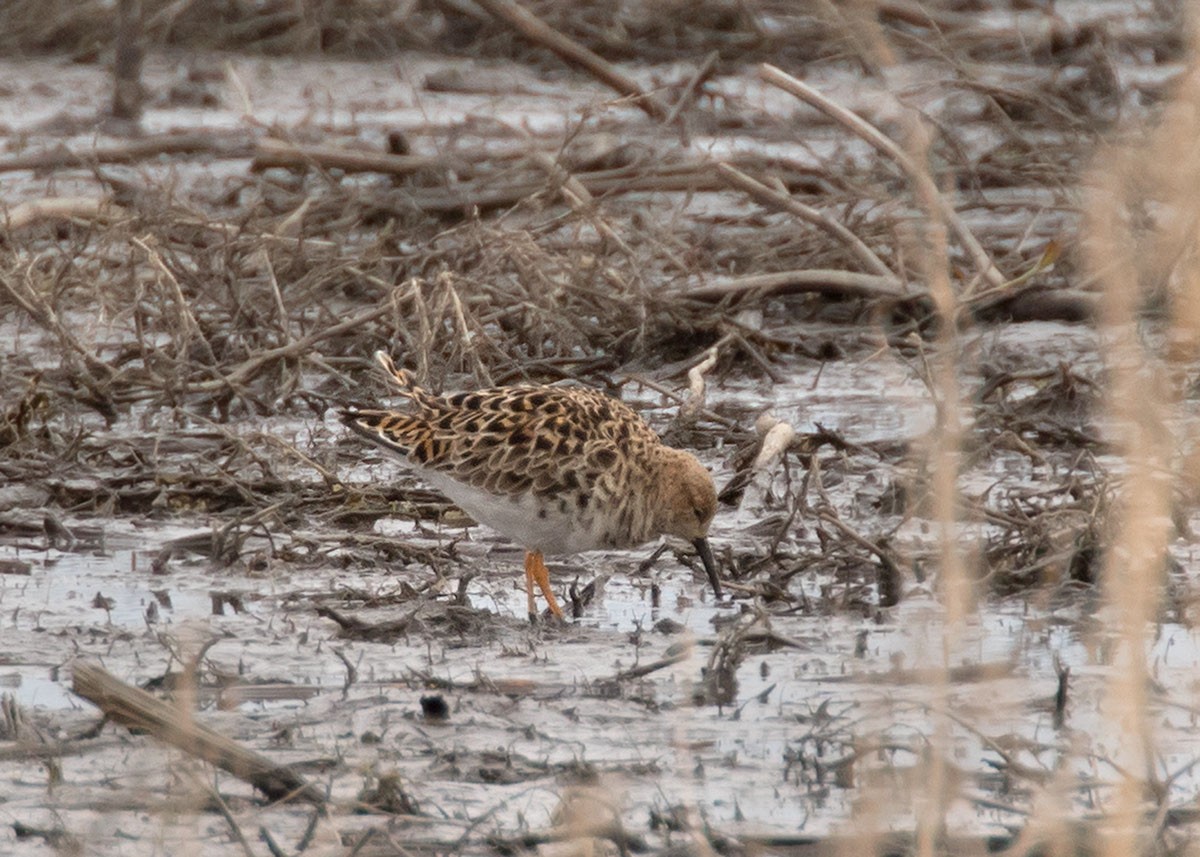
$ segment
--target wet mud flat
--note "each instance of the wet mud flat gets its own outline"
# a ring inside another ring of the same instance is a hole
[[[375,18],[353,3],[342,19],[263,17],[270,7],[232,4],[219,54],[190,14],[146,16],[145,110],[135,124],[101,117],[113,89],[105,52],[89,49],[87,3],[59,13],[57,39],[3,11],[28,56],[2,60],[0,368],[0,849],[16,853],[410,854],[415,853],[758,853],[907,852],[927,834],[945,854],[1053,846],[1085,852],[1130,829],[1147,851],[1177,852],[1191,839],[1196,787],[1193,489],[1189,467],[1195,361],[1180,344],[1173,280],[1148,260],[1177,258],[1154,217],[1172,201],[1151,170],[1112,204],[1139,213],[1141,346],[1179,376],[1153,428],[1177,441],[1165,546],[1143,640],[1104,586],[1141,465],[1122,443],[1121,374],[1105,260],[1088,246],[1103,224],[1084,204],[1093,156],[1115,140],[1129,150],[1186,95],[1180,6],[885,4],[863,20],[699,3],[686,23],[626,10],[616,29],[554,4],[527,4],[554,31],[605,60],[587,72],[538,46],[493,3]],[[437,390],[527,382],[597,385],[630,403],[672,444],[693,450],[714,474],[722,500],[711,536],[730,597],[716,604],[686,544],[569,557],[550,566],[570,623],[525,621],[520,552],[339,427],[335,407],[390,395],[369,356],[384,347]],[[1144,649],[1143,733],[1114,704],[1130,647]],[[352,62],[336,52],[370,43],[378,59]],[[1130,783],[1147,797],[1122,816]]]

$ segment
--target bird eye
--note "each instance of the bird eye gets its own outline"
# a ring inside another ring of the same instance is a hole
[[[704,522],[705,515],[704,510],[698,507],[694,507],[693,511],[698,521]]]

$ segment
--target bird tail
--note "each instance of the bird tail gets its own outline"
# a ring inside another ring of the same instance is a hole
[[[417,383],[415,375],[411,371],[397,367],[390,355],[383,350],[375,351],[374,357],[377,363],[382,367],[398,390],[399,395],[411,401],[423,410],[434,410],[437,397],[431,394]]]
[[[366,410],[351,406],[342,410],[339,415],[342,422],[355,433],[376,444],[418,464],[425,464],[435,455],[437,444],[432,443],[432,433],[427,422],[419,416],[387,410]]]
[[[413,373],[407,370],[397,367],[392,358],[388,353],[382,350],[377,350],[374,355],[375,361],[380,365],[400,391],[402,395],[410,396],[414,393],[420,393],[424,392],[419,386]]]
[[[342,423],[360,436],[417,464],[425,464],[445,452],[445,443],[436,441],[428,416],[437,410],[438,398],[417,384],[414,373],[396,366],[390,355],[381,350],[374,354],[375,359],[394,383],[400,396],[414,403],[417,407],[416,413],[382,409],[362,409],[352,405],[342,409],[339,414]]]

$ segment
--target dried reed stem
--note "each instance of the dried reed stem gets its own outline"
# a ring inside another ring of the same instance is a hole
[[[731,185],[745,192],[757,201],[790,213],[818,228],[849,248],[874,275],[891,280],[897,284],[896,291],[900,292],[901,284],[893,271],[857,236],[842,224],[830,218],[822,212],[760,182],[727,163],[717,163],[717,170]]]
[[[769,64],[762,64],[759,68],[760,77],[765,81],[784,90],[824,113],[897,164],[912,184],[919,197],[933,204],[939,216],[948,224],[971,257],[982,276],[993,287],[1003,286],[1008,279],[995,265],[982,245],[958,215],[952,203],[938,188],[927,168],[918,163],[898,144],[865,120],[796,78]]]
[[[566,61],[581,68],[626,98],[654,119],[665,120],[670,113],[669,109],[656,97],[643,91],[639,85],[594,52],[559,32],[516,3],[509,0],[476,0],[476,3],[496,18],[507,23],[531,41],[547,48]]]

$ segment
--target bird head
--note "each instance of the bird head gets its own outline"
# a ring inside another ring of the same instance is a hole
[[[664,448],[665,457],[660,472],[660,507],[657,511],[660,532],[686,539],[696,547],[716,596],[720,598],[722,594],[720,580],[707,538],[707,534],[717,508],[717,497],[712,477],[706,468],[692,454],[679,450]]]

